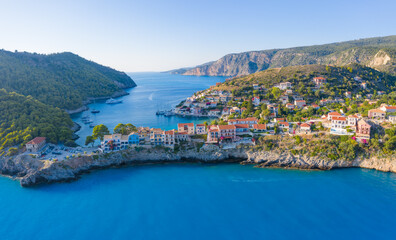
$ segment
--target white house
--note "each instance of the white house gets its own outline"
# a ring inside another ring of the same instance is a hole
[[[331,128],[334,129],[344,129],[347,125],[347,119],[344,117],[332,117],[331,124]]]
[[[305,106],[306,105],[306,101],[304,100],[296,100],[295,99],[294,104],[297,108],[301,108]]]
[[[391,113],[396,112],[396,106],[381,106],[379,109],[387,113],[391,112],[393,112]]]

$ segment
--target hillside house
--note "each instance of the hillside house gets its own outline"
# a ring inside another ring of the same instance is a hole
[[[379,109],[372,109],[368,111],[368,117],[372,119],[384,120],[385,118],[386,113],[383,111]]]
[[[347,123],[347,119],[345,117],[339,116],[333,116],[331,122],[331,128],[334,129],[346,129],[344,128],[348,125]]]
[[[396,112],[396,106],[380,106],[382,107],[378,108],[386,113],[391,113]]]
[[[287,108],[291,110],[294,109],[294,105],[290,103],[287,103],[286,105],[286,109]]]
[[[264,132],[268,129],[267,128],[266,124],[254,124],[253,127],[254,132]]]
[[[304,100],[296,100],[295,99],[294,104],[297,108],[302,108],[306,105],[306,101]]]
[[[322,77],[317,77],[313,78],[313,81],[317,87],[323,86],[326,82],[326,79]]]
[[[258,119],[253,117],[249,117],[251,118],[239,119],[231,119],[228,121],[228,125],[243,124],[248,124],[249,126],[249,128],[253,128],[253,125],[258,123]]]
[[[236,134],[238,135],[242,135],[250,132],[249,127],[249,125],[247,124],[236,124],[234,125],[236,128]]]
[[[311,131],[311,125],[307,123],[302,123],[300,126],[300,131],[306,132],[306,133]]]
[[[350,92],[345,92],[344,94],[346,98],[352,98],[352,93]]]
[[[252,100],[252,102],[254,106],[258,106],[260,103],[260,98],[258,97],[253,97]]]
[[[362,119],[358,121],[357,126],[356,133],[356,137],[362,142],[363,142],[367,143],[370,138],[371,125],[364,120]]]
[[[327,119],[329,121],[331,121],[333,117],[341,117],[342,115],[340,113],[336,112],[330,112],[329,114],[328,112]]]
[[[292,87],[292,84],[289,82],[282,82],[284,83],[280,83],[279,86],[280,89],[284,90],[288,89]]]
[[[389,122],[393,123],[391,124],[396,124],[396,115],[390,115],[388,118]]]

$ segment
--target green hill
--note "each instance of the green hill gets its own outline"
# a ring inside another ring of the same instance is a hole
[[[30,95],[43,103],[64,109],[75,109],[81,107],[84,101],[91,97],[103,97],[110,96],[127,88],[136,86],[135,82],[126,74],[90,61],[68,52],[48,55],[22,52],[12,52],[0,50],[0,88],[4,88],[8,91],[16,92],[26,96]]]
[[[374,69],[356,64],[352,64],[342,67],[336,67],[320,65],[291,66],[287,67],[270,69],[242,77],[234,77],[215,87],[213,89],[225,90],[232,91],[235,96],[254,96],[253,84],[258,84],[268,89],[273,87],[282,82],[291,82],[293,86],[292,91],[302,96],[307,100],[313,102],[320,100],[322,98],[333,97],[331,98],[339,97],[344,98],[343,94],[347,91],[364,96],[371,93],[372,94],[379,91],[389,92],[396,91],[396,76],[390,75],[386,73],[380,72]],[[315,86],[312,79],[319,76],[327,78],[327,84],[323,87],[323,91],[313,91]],[[359,82],[353,79],[357,76],[361,77],[363,82],[367,82],[367,89],[362,89]]]
[[[62,110],[42,103],[30,96],[27,97],[13,92],[10,93],[3,89],[0,89],[0,153],[4,148],[24,144],[33,138],[39,136],[47,137],[48,141],[55,143],[59,142],[70,143],[72,136],[72,132],[70,129],[73,123],[68,114]]]
[[[272,68],[314,64],[344,66],[352,63],[356,63],[393,74],[396,74],[396,35],[393,36],[370,38],[351,41],[311,46],[290,48],[286,49],[276,49],[229,54],[216,61],[207,63],[193,68],[187,68],[170,71],[171,73],[189,75],[227,76],[242,76]]]

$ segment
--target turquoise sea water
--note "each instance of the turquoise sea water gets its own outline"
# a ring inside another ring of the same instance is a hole
[[[396,233],[396,174],[362,169],[347,169],[328,171],[309,171],[274,169],[261,169],[235,164],[204,165],[200,164],[169,164],[165,165],[137,166],[96,171],[82,176],[80,180],[69,183],[61,183],[31,188],[21,188],[18,182],[4,177],[0,177],[0,239],[42,239],[46,240],[81,239],[393,239]],[[95,122],[113,126],[119,122],[131,122],[135,124],[169,129],[186,119],[158,117],[154,115],[158,105],[173,105],[198,90],[203,89],[224,78],[171,76],[167,74],[149,73],[130,74],[140,87],[130,90],[131,95],[123,97],[125,103],[118,105],[94,104],[102,112],[96,116]],[[90,129],[84,125],[79,134],[89,134]],[[187,121],[202,121],[194,118]]]
[[[260,169],[234,164],[208,165],[194,164],[163,165],[141,166],[97,171],[84,176],[77,182],[56,184],[29,189],[19,187],[18,183],[5,178],[0,178],[0,239],[194,239],[394,239],[396,232],[395,224],[396,208],[396,174],[369,170],[351,169],[328,171],[308,171],[273,169]]]

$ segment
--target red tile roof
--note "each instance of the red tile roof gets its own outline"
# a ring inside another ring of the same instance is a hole
[[[39,144],[45,141],[47,139],[44,137],[37,137],[27,143],[28,144]]]
[[[254,124],[253,127],[255,129],[266,130],[266,124]]]
[[[381,110],[377,109],[372,109],[367,112],[374,112],[381,113],[385,114],[385,112]]]
[[[233,130],[234,129],[235,131],[236,127],[235,125],[218,125],[218,128],[221,130]]]
[[[180,123],[179,122],[178,127],[182,127],[188,125],[186,126],[193,127],[194,125],[194,123]]]
[[[341,116],[341,114],[337,112],[331,112],[329,113],[328,114],[328,115],[333,116]]]
[[[234,126],[237,128],[249,128],[249,125],[247,124],[235,124]]]
[[[344,117],[340,117],[336,116],[331,118],[333,119],[331,120],[340,121],[346,121],[346,118]]]
[[[279,125],[288,126],[289,126],[289,123],[287,122],[280,122]]]

